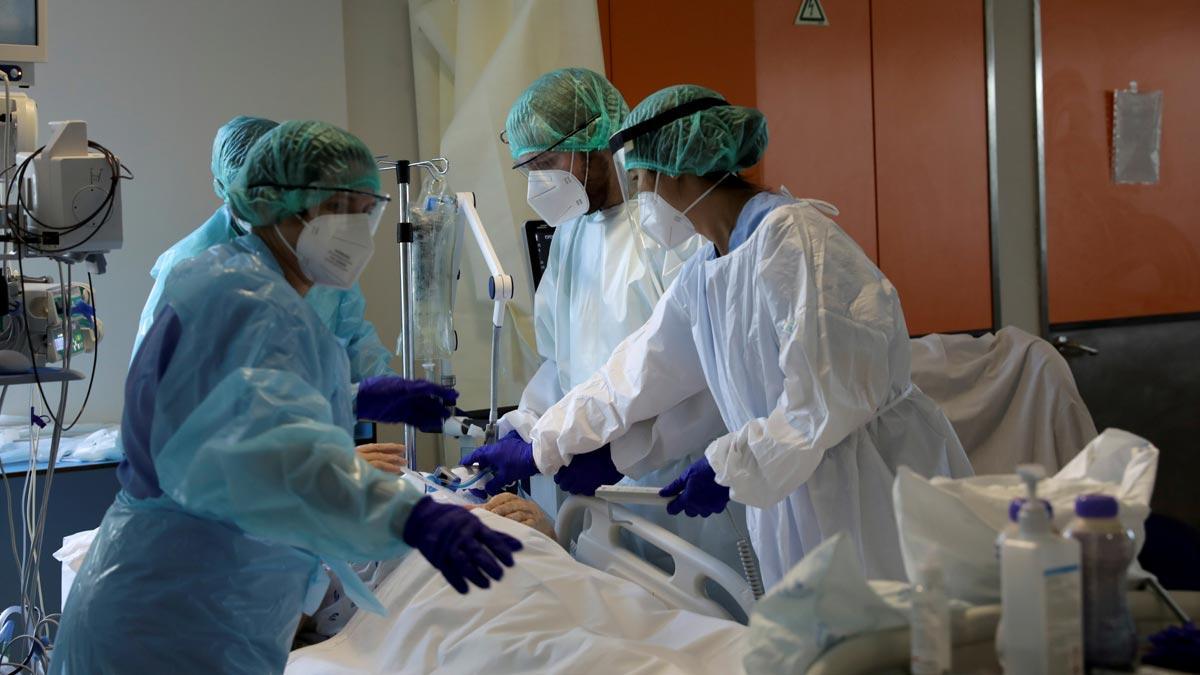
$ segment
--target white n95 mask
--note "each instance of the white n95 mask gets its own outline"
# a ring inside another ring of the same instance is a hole
[[[557,169],[531,170],[528,175],[527,203],[549,226],[556,227],[586,214],[591,206],[585,188],[571,172]]]
[[[695,226],[686,214],[721,183],[729,174],[725,175],[706,190],[687,207],[682,212],[676,209],[657,193],[658,176],[655,178],[655,192],[643,192],[638,194],[639,224],[648,237],[667,249],[675,248],[696,234]]]
[[[378,219],[367,213],[352,214],[327,214],[318,216],[305,223],[293,253],[296,255],[301,271],[314,283],[348,290],[358,279],[374,251],[373,237]]]

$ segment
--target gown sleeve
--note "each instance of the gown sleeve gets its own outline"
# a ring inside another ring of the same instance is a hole
[[[834,225],[810,207],[790,208],[759,226],[770,229],[757,239],[759,295],[753,302],[762,302],[772,320],[779,346],[779,367],[783,373],[783,390],[768,415],[750,420],[740,428],[713,441],[706,451],[718,482],[731,488],[732,497],[743,504],[765,508],[777,503],[808,480],[822,460],[826,451],[872,419],[885,402],[890,390],[889,335],[883,327],[892,324],[892,312],[898,310],[893,287]],[[865,321],[860,317],[877,317],[880,321]],[[840,275],[826,280],[823,275]],[[813,262],[823,260],[820,269]]]
[[[330,399],[314,386],[315,373],[329,372],[327,363],[337,358],[336,343],[313,336],[314,318],[306,323],[291,310],[251,292],[225,293],[179,312],[184,336],[162,379],[171,383],[157,401],[152,439],[155,469],[162,492],[190,511],[232,523],[248,533],[346,561],[391,558],[407,550],[401,535],[412,506],[424,495],[401,479],[375,469],[356,456],[349,430],[335,416]]]
[[[697,351],[691,334],[689,314],[682,293],[687,284],[675,283],[657,305],[648,321],[618,345],[609,359],[593,376],[570,391],[541,417],[530,433],[535,460],[542,474],[552,474],[569,462],[572,456],[593,451],[628,432],[634,424],[654,417],[705,389],[706,385]]]

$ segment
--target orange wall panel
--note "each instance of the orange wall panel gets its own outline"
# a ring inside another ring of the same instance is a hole
[[[880,267],[899,290],[910,332],[915,334],[983,329],[992,325],[984,22],[982,1],[922,0],[918,2],[872,2],[876,190]]]
[[[697,84],[717,91],[735,105],[756,106],[753,5],[748,0],[598,0],[608,77],[623,94],[631,108],[655,91],[675,84]],[[742,173],[749,181],[761,181],[761,164]]]
[[[1061,323],[1200,311],[1200,137],[1200,2],[1193,0],[1042,0],[1048,274],[1051,323]],[[1160,182],[1155,185],[1121,185],[1111,179],[1112,91],[1125,88],[1135,79],[1141,91],[1163,90]]]
[[[631,107],[658,89],[675,84],[698,84],[721,92],[733,104],[755,106],[753,3],[742,0],[608,0],[598,6],[608,5],[610,57],[606,62],[609,68],[608,77],[622,92]]]
[[[874,260],[877,255],[874,161],[872,118],[870,0],[822,0],[831,25],[827,27],[796,26],[793,21],[800,5],[794,0],[754,0],[755,53],[758,106],[767,116],[771,141],[763,163],[764,183],[773,188],[784,185],[796,196],[822,199],[836,205],[842,214],[835,220]]]

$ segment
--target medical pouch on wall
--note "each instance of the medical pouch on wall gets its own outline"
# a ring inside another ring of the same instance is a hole
[[[1112,149],[1113,181],[1120,184],[1158,184],[1159,178],[1163,91],[1139,93],[1136,82],[1132,82],[1129,89],[1114,92]]]

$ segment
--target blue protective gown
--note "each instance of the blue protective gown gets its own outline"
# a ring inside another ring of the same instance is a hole
[[[336,571],[361,607],[382,610],[343,561],[395,558],[408,551],[400,536],[412,506],[423,494],[396,477],[378,471],[356,456],[351,435],[353,420],[347,353],[306,302],[288,284],[262,241],[253,234],[213,247],[176,267],[165,284],[161,308],[129,370],[121,441],[126,457],[117,471],[123,488],[105,516],[65,607],[51,673],[282,673],[300,613],[314,609],[327,583],[321,559]]]
[[[352,288],[346,290],[325,286],[315,286],[304,298],[345,349],[350,361],[351,381],[358,382],[370,376],[392,374],[389,364],[392,354],[381,342],[372,324],[364,318],[366,303],[359,286],[355,284]],[[154,321],[167,277],[175,266],[214,245],[232,241],[243,234],[232,221],[228,206],[221,206],[205,223],[160,255],[150,272],[155,281],[142,312],[133,350],[135,354]]]

